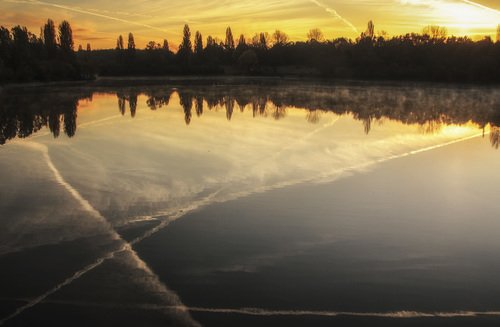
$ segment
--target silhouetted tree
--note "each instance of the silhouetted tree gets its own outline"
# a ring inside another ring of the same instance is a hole
[[[187,53],[191,53],[192,51],[191,34],[189,26],[187,24],[184,26],[183,33],[183,37],[182,42],[179,49]]]
[[[55,55],[57,48],[56,31],[54,22],[50,19],[48,19],[46,24],[44,25],[43,30],[43,38],[44,44],[50,57],[53,57]]]
[[[246,42],[245,37],[243,34],[241,34],[238,41],[238,46],[246,46]]]
[[[235,46],[235,44],[232,32],[230,27],[227,27],[226,31],[225,46],[227,50],[234,50]]]
[[[213,37],[209,35],[207,38],[206,42],[206,46],[207,48],[210,47],[214,46],[215,44]]]
[[[439,40],[439,39],[443,40],[446,38],[447,34],[447,29],[444,27],[439,26],[435,25],[431,25],[426,27],[423,29],[423,34],[426,35],[430,36],[433,40]]]
[[[373,21],[370,20],[368,23],[367,27],[366,36],[372,38],[376,37],[375,36],[375,27]]]
[[[288,43],[289,39],[288,35],[285,33],[279,30],[276,30],[273,34],[272,38],[275,45],[284,45]]]
[[[86,47],[86,51],[89,52],[91,51],[91,47],[90,43],[87,43]]]
[[[117,39],[116,49],[119,50],[123,50],[124,48],[124,41],[122,35],[119,35],[119,37]]]
[[[127,49],[132,51],[136,49],[136,46],[134,37],[132,33],[130,32],[128,36],[128,45]]]
[[[170,51],[169,48],[169,44],[167,39],[165,39],[164,38],[163,43],[162,49],[168,52]]]
[[[150,50],[148,51],[160,49],[161,47],[161,45],[160,44],[155,42],[156,41],[149,41],[146,45],[145,50]]]
[[[264,32],[259,34],[259,46],[263,48],[267,48],[269,44],[269,34],[266,32]]]
[[[500,23],[497,27],[496,41],[499,42],[500,42]]]
[[[60,46],[63,52],[69,54],[67,53],[72,53],[74,45],[73,37],[72,33],[72,29],[68,21],[63,21],[59,26],[59,40]]]
[[[190,64],[190,60],[193,50],[192,51],[191,34],[190,29],[187,23],[184,27],[183,32],[183,38],[178,50],[177,55],[178,58],[184,70],[188,70]]]
[[[194,53],[197,55],[201,55],[203,51],[203,42],[201,33],[198,31],[197,30],[195,34],[194,45]]]
[[[324,40],[324,36],[321,30],[317,28],[316,28],[309,30],[309,32],[307,34],[307,38],[309,42],[323,42]]]

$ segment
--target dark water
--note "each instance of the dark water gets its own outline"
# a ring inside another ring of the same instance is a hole
[[[9,326],[349,326],[497,326],[500,322],[500,248],[499,193],[500,89],[416,85],[398,86],[365,84],[328,86],[296,83],[289,85],[218,85],[97,88],[86,87],[13,89],[0,92],[0,291],[0,323]]]

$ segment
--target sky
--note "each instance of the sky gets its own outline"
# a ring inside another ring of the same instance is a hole
[[[126,36],[130,31],[134,34],[137,47],[142,48],[150,39],[161,44],[165,38],[174,50],[180,42],[183,25],[188,23],[193,34],[198,30],[202,33],[204,40],[209,35],[223,39],[226,27],[230,25],[236,40],[241,33],[248,38],[259,32],[272,32],[278,28],[287,33],[292,41],[305,40],[308,31],[313,28],[320,28],[328,40],[339,37],[355,38],[366,29],[366,25],[369,20],[374,20],[376,32],[385,31],[390,36],[421,31],[426,25],[438,25],[446,27],[449,33],[455,35],[468,35],[475,40],[488,35],[496,37],[496,28],[500,21],[500,0],[285,0],[121,0],[121,2],[96,0],[81,1],[67,0],[0,0],[0,25],[10,27],[21,24],[37,34],[47,18],[51,18],[57,23],[65,19],[71,23],[76,45],[90,43],[93,49],[100,48],[114,48],[119,34]]]

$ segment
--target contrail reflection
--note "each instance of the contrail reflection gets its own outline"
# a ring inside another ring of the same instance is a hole
[[[48,151],[48,147],[42,144],[33,142],[27,142],[22,144],[31,147],[41,152],[49,168],[53,174],[57,182],[66,189],[79,204],[86,211],[95,219],[106,226],[110,235],[113,240],[117,240],[122,243],[119,249],[108,253],[91,264],[76,272],[73,275],[43,294],[31,300],[25,305],[20,307],[12,314],[0,320],[0,325],[24,312],[26,310],[42,302],[48,297],[81,277],[88,272],[96,268],[109,259],[113,258],[118,254],[123,252],[129,254],[135,267],[140,269],[152,278],[153,283],[153,287],[163,294],[167,294],[168,298],[167,300],[176,304],[182,307],[183,306],[178,296],[167,288],[159,279],[149,267],[137,254],[131,246],[135,243],[130,243],[126,241],[119,235],[108,221],[85,199],[81,195],[74,187],[65,180],[52,161]],[[185,322],[192,326],[198,326],[200,325],[187,314],[184,318]]]
[[[135,265],[154,277],[156,287],[168,294],[172,294],[137,254],[132,248],[132,246],[148,238],[168,226],[171,222],[184,216],[188,213],[214,203],[221,203],[238,199],[252,194],[259,193],[303,183],[312,182],[322,183],[331,181],[337,178],[345,172],[360,170],[384,162],[422,153],[484,136],[482,132],[442,143],[377,159],[369,160],[359,164],[333,169],[310,178],[295,179],[255,188],[250,190],[232,193],[220,196],[221,190],[215,192],[200,200],[192,202],[189,206],[182,209],[176,209],[167,211],[158,215],[157,218],[162,219],[161,223],[130,242],[124,241],[107,220],[65,180],[53,163],[49,155],[48,148],[44,145],[32,142],[26,142],[25,144],[41,151],[56,180],[60,184],[95,218],[109,227],[111,237],[122,242],[121,247],[99,258],[93,263],[76,272],[70,277],[47,292],[32,300],[9,316],[0,321],[0,325],[17,316],[26,310],[42,302],[48,297],[99,266],[105,261],[114,257],[119,253],[126,252],[131,254]],[[182,312],[195,311],[200,311],[224,313],[256,314],[254,309],[225,309],[191,308],[185,307],[176,295],[171,295],[175,300],[176,305],[170,306],[157,306],[164,308],[175,308]],[[328,315],[323,312],[307,311],[270,311],[262,310],[258,315],[266,315],[266,312],[275,315],[296,315]],[[357,315],[376,316],[374,313],[337,313],[329,315]],[[382,317],[399,316],[405,311],[397,313],[384,313],[376,314]],[[189,317],[191,325],[197,325],[197,323]],[[418,313],[423,317],[425,313]],[[439,317],[434,314],[430,317]]]

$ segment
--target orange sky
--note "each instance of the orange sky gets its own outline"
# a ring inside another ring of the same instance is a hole
[[[76,45],[90,43],[93,48],[114,48],[118,34],[134,33],[137,46],[141,49],[150,39],[160,43],[165,37],[174,48],[180,41],[182,28],[185,23],[189,24],[193,32],[200,29],[205,40],[208,34],[222,38],[226,27],[231,25],[235,38],[242,33],[249,37],[257,32],[266,31],[270,33],[276,29],[280,29],[288,33],[292,41],[304,40],[309,29],[319,27],[328,39],[343,36],[355,39],[364,29],[368,20],[374,19],[376,30],[386,30],[390,36],[410,32],[420,32],[425,25],[435,24],[446,26],[450,34],[461,35],[467,34],[476,39],[488,35],[495,36],[496,27],[500,22],[500,0],[397,0],[252,0],[123,0],[118,3],[93,0],[83,2],[68,0],[0,0],[0,24],[11,28],[14,24],[26,25],[31,31],[38,33],[40,27],[49,16],[57,22],[63,19],[69,20],[73,27]]]

